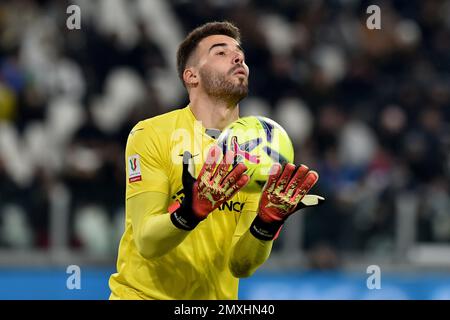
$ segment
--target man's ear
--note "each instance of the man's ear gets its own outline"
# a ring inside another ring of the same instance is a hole
[[[199,81],[198,76],[193,67],[189,67],[185,69],[183,73],[183,79],[187,87],[195,87],[197,86]]]

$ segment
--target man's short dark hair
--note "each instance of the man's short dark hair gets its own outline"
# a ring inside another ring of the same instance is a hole
[[[210,22],[202,25],[191,31],[180,45],[177,52],[177,67],[178,75],[184,85],[183,74],[185,69],[188,61],[200,41],[205,38],[212,35],[223,35],[228,36],[236,40],[240,45],[240,31],[235,25],[227,21],[222,22]]]

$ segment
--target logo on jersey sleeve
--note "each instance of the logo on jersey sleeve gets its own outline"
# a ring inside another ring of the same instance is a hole
[[[128,168],[128,173],[129,183],[130,183],[143,180],[142,179],[140,163],[140,159],[138,154],[129,157],[127,162]]]

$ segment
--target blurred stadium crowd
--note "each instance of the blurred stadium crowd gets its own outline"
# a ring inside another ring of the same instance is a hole
[[[186,105],[187,98],[175,72],[175,55],[178,44],[187,32],[204,22],[225,19],[235,22],[241,29],[247,64],[250,68],[250,96],[240,104],[242,115],[259,114],[273,118],[286,128],[296,146],[296,163],[305,163],[319,172],[320,180],[315,192],[327,197],[326,205],[305,214],[301,245],[312,257],[317,256],[315,267],[333,267],[342,251],[390,253],[394,248],[399,210],[406,210],[414,223],[416,241],[449,242],[450,235],[450,1],[427,0],[375,1],[338,0],[330,1],[215,0],[203,1],[175,0],[101,0],[97,1],[3,0],[0,5],[0,243],[2,247],[47,249],[50,244],[50,213],[65,205],[67,209],[68,244],[73,248],[115,254],[123,223],[124,205],[124,147],[130,129],[137,121]],[[366,7],[375,3],[381,6],[382,30],[368,30]],[[81,9],[81,30],[68,30],[66,7],[77,3]],[[61,203],[59,190],[66,190],[66,203]],[[320,257],[323,251],[329,256],[324,263]]]

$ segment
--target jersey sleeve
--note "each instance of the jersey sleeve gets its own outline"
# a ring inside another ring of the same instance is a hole
[[[131,131],[127,141],[125,156],[126,164],[126,200],[143,192],[156,192],[169,194],[168,164],[163,155],[168,146],[161,141],[153,128],[149,125],[141,121]]]
[[[235,241],[243,234],[249,229],[253,221],[256,216],[257,208],[258,210],[259,201],[261,194],[259,193],[248,193],[242,192],[242,200],[244,204],[242,211],[239,216],[236,229],[234,235],[234,239]]]
[[[244,195],[245,204],[242,212],[239,218],[238,222],[232,241],[232,247],[228,265],[230,270],[235,277],[247,277],[254,273],[256,269],[266,261],[270,254],[273,242],[274,241],[263,241],[256,238],[249,231],[251,224],[256,216],[259,203],[260,194],[252,193]]]

